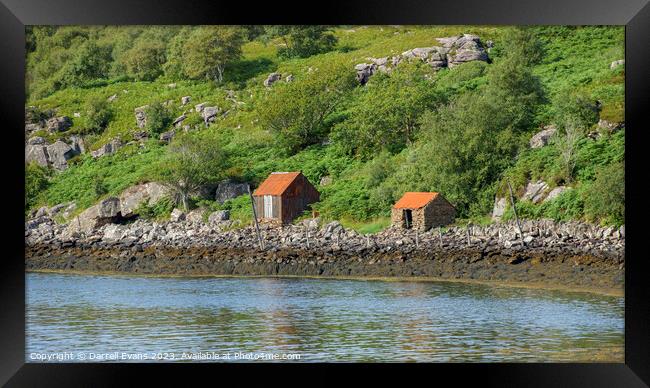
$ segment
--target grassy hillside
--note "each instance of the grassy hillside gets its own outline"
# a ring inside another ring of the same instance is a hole
[[[459,26],[427,27],[405,26],[342,26],[332,30],[337,41],[332,50],[311,56],[287,58],[279,54],[284,36],[249,36],[242,45],[240,58],[227,63],[222,82],[192,78],[172,72],[175,46],[191,28],[88,27],[34,28],[28,31],[28,106],[73,118],[73,127],[62,133],[37,132],[49,141],[80,133],[91,151],[117,137],[128,143],[136,132],[135,107],[172,100],[167,107],[169,118],[187,114],[186,124],[199,127],[197,134],[214,137],[228,159],[220,176],[259,183],[271,171],[301,170],[316,185],[324,175],[332,177],[332,185],[320,187],[322,201],[314,206],[326,218],[342,219],[347,225],[370,232],[386,227],[391,204],[406,190],[439,190],[458,207],[461,218],[483,219],[489,214],[495,194],[502,189],[502,177],[509,177],[520,191],[529,179],[545,179],[550,185],[567,184],[578,188],[543,206],[521,205],[525,216],[584,219],[607,223],[621,223],[623,219],[592,210],[599,192],[589,189],[608,167],[624,161],[624,131],[593,140],[585,136],[595,128],[598,118],[614,122],[624,122],[624,66],[610,69],[610,62],[624,58],[624,28],[617,27],[532,27],[534,53],[515,53],[517,45],[507,27]],[[334,110],[329,110],[312,134],[287,148],[287,134],[273,130],[267,118],[310,111],[320,96],[299,95],[300,89],[319,88],[318,80],[331,73],[340,78],[354,74],[354,65],[373,57],[391,56],[412,48],[437,45],[435,39],[464,33],[477,34],[484,43],[493,40],[489,64],[473,62],[435,72],[424,66],[407,67],[389,76],[374,75],[366,86],[342,87]],[[75,200],[80,211],[105,195],[113,195],[135,183],[152,179],[168,147],[152,139],[141,145],[133,144],[123,148],[115,155],[94,159],[87,154],[78,156],[63,173],[47,173],[50,179],[29,201],[30,208]],[[526,141],[542,126],[566,118],[567,111],[579,116],[582,101],[599,103],[597,117],[582,121],[575,169],[570,177],[558,172],[558,146],[553,145],[529,151]],[[124,68],[133,46],[149,42],[154,35],[164,56],[157,74],[150,80],[137,79]],[[491,138],[498,138],[499,157],[485,155],[488,170],[467,160],[479,161],[488,150],[467,144],[468,137],[460,136],[448,144],[441,141],[465,126]],[[72,78],[90,41],[96,44],[109,65],[88,79]],[[199,114],[188,109],[203,102],[229,112],[206,128]],[[116,94],[114,101],[104,104],[110,118],[101,128],[93,128],[89,113],[93,101],[103,101]],[[508,88],[525,88],[536,97],[518,105],[526,96],[507,102],[494,99]],[[281,82],[267,89],[262,83],[271,71],[294,76],[292,84]],[[466,164],[452,166],[429,156],[433,151],[455,155]],[[510,60],[514,56],[540,56],[534,63]],[[406,138],[401,135],[404,116],[412,118]],[[194,204],[215,208],[220,206],[197,197]],[[519,73],[523,74],[519,85],[506,85]],[[183,107],[180,102],[182,96],[191,96],[191,103]],[[279,114],[285,101],[292,106]]]

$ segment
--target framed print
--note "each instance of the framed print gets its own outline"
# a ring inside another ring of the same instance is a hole
[[[2,108],[6,115],[6,254],[3,275],[3,380],[8,386],[113,384],[127,371],[192,368],[222,373],[293,368],[312,370],[363,367],[377,377],[390,371],[455,376],[500,386],[645,386],[649,380],[647,265],[642,252],[643,113],[648,102],[646,41],[650,9],[643,1],[616,3],[555,2],[422,4],[413,2],[331,4],[314,13],[253,12],[245,4],[205,2],[201,4],[102,2],[75,3],[2,0]]]

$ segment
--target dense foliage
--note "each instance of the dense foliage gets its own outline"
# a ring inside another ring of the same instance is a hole
[[[548,217],[560,220],[581,219],[609,224],[624,223],[624,129],[613,133],[596,128],[600,119],[624,123],[624,66],[610,68],[610,63],[624,57],[624,29],[617,27],[538,27],[528,28],[453,26],[436,27],[400,26],[259,26],[137,27],[66,26],[62,27],[27,27],[27,66],[28,120],[38,123],[53,111],[74,118],[72,127],[64,133],[37,132],[49,141],[81,133],[88,149],[95,149],[116,137],[128,142],[136,131],[134,109],[147,104],[147,131],[154,137],[171,128],[171,120],[185,113],[192,136],[180,136],[167,146],[154,140],[121,148],[115,155],[95,159],[83,154],[62,173],[53,174],[34,166],[26,166],[27,208],[76,200],[80,211],[103,196],[116,194],[136,182],[158,179],[175,186],[173,198],[160,206],[140,209],[142,217],[164,218],[174,204],[231,210],[242,222],[247,222],[250,203],[243,197],[222,205],[196,197],[198,187],[229,177],[257,184],[272,171],[301,170],[321,191],[321,202],[313,206],[327,219],[338,219],[363,231],[375,231],[387,226],[390,207],[406,190],[440,191],[455,205],[461,218],[482,219],[489,215],[496,196],[503,196],[506,180],[519,195],[530,180],[544,180],[551,188],[561,185],[572,187],[554,200],[538,204],[518,200],[517,211],[523,217]],[[494,42],[489,62],[471,62],[435,72],[425,63],[405,61],[391,72],[374,74],[363,88],[355,81],[354,65],[375,57],[396,55],[408,49],[436,45],[434,38],[471,32]],[[548,146],[530,150],[528,139],[545,125],[555,125],[558,131]],[[207,127],[192,105],[202,103],[220,107],[222,114]],[[282,74],[281,80],[266,88],[262,81],[273,71]],[[182,96],[192,97],[191,105],[180,106]],[[329,177],[331,184],[317,186],[323,177]]]

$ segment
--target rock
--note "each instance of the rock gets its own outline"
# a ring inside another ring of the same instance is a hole
[[[330,176],[323,176],[319,182],[320,186],[326,186],[332,183],[332,177]]]
[[[49,162],[54,169],[61,170],[65,170],[67,167],[67,161],[71,158],[76,155],[72,148],[67,144],[60,140],[46,147]]]
[[[149,136],[147,131],[142,130],[134,132],[133,137],[134,140],[140,140],[147,139]]]
[[[558,186],[551,190],[543,201],[543,202],[547,202],[553,200],[561,195],[561,194],[570,189],[570,187],[562,186]]]
[[[78,112],[74,112],[73,115],[73,117],[77,118],[81,117],[81,114]]]
[[[70,146],[75,154],[81,154],[85,153],[85,145],[82,138],[79,136],[74,135],[70,137]]]
[[[149,205],[152,205],[156,203],[168,194],[168,188],[156,182],[149,182],[147,183],[133,186],[127,189],[120,194],[119,198],[121,206],[121,215],[124,217],[129,217],[133,215],[135,210],[142,204],[145,203]]]
[[[191,211],[186,215],[185,220],[191,223],[203,223],[203,215],[205,211],[204,209],[200,208]]]
[[[539,132],[532,136],[529,142],[531,148],[539,148],[547,145],[549,142],[552,136],[556,133],[557,129],[554,125],[548,125],[550,126],[545,126],[543,130]]]
[[[361,85],[365,85],[372,74],[373,76],[376,66],[369,64],[363,63],[355,65],[355,70],[357,71],[356,78]]]
[[[524,239],[523,240],[525,244],[527,244],[531,243],[534,239],[534,237],[529,235],[529,236],[524,237]]]
[[[625,64],[625,60],[623,59],[619,60],[617,60],[612,62],[610,65],[610,69],[612,69],[612,70],[621,65],[623,65]]]
[[[172,125],[173,126],[177,128],[181,127],[182,123],[186,118],[187,116],[184,114],[173,120]]]
[[[320,218],[313,218],[309,219],[306,219],[302,222],[304,227],[308,230],[313,231],[318,230],[320,226],[321,220]]]
[[[119,199],[115,197],[110,197],[101,201],[97,204],[85,210],[71,221],[66,229],[68,234],[79,232],[87,234],[104,225],[115,221],[121,217],[121,208]]]
[[[492,220],[494,221],[498,221],[502,218],[505,211],[507,205],[507,201],[505,197],[501,198],[496,197],[492,213]]]
[[[66,130],[72,126],[72,122],[70,118],[66,116],[61,116],[59,117],[52,117],[46,121],[46,129],[50,132],[61,132]]]
[[[41,166],[46,167],[48,166],[48,157],[47,150],[46,146],[38,144],[34,145],[29,144],[25,148],[25,163],[35,163]]]
[[[107,99],[108,101],[109,102],[113,102],[116,98],[117,100],[118,95],[116,94],[115,94],[111,96]]]
[[[216,189],[215,196],[215,200],[221,204],[228,200],[233,199],[242,195],[248,193],[248,183],[238,183],[232,180],[224,180],[219,183]]]
[[[28,133],[34,132],[42,129],[40,123],[26,123],[25,126],[25,132]]]
[[[333,221],[325,225],[325,233],[329,233],[333,234],[344,230],[340,222],[336,221]]]
[[[285,79],[286,83],[287,81],[288,83],[293,81],[294,80],[294,76],[291,74],[289,74]]]
[[[104,230],[103,240],[111,242],[115,242],[120,240],[126,235],[126,229],[123,225],[113,224],[105,226],[107,227]]]
[[[137,127],[142,129],[145,128],[146,124],[146,109],[148,108],[148,104],[147,105],[136,108],[135,108],[134,112],[135,112],[136,123]]]
[[[171,131],[164,132],[160,134],[159,140],[169,143],[173,138],[175,135],[175,130],[169,130]]]
[[[91,152],[92,157],[95,158],[102,157],[106,155],[110,155],[115,153],[118,149],[122,147],[121,139],[116,138],[105,144],[97,150]]]
[[[610,122],[606,120],[600,119],[598,123],[598,127],[599,129],[604,130],[610,133],[613,133],[619,130],[624,127],[624,123],[622,123]]]
[[[171,83],[166,86],[169,88],[176,88],[177,84],[175,83]]]
[[[221,211],[216,211],[210,214],[208,218],[208,222],[212,224],[220,222],[229,220],[229,218],[230,214],[228,210],[219,210]]]
[[[202,112],[204,108],[207,103],[205,102],[203,103],[202,103],[195,105],[195,110],[197,113],[201,113]]]
[[[548,185],[543,181],[540,180],[534,183],[529,181],[526,187],[524,195],[523,194],[522,199],[529,200],[534,203],[538,203],[543,199],[546,189],[548,189]]]
[[[181,98],[181,105],[184,106],[191,102],[191,97],[189,96],[184,96],[182,97]]]
[[[619,233],[622,238],[625,238],[625,225],[622,225],[619,229]]]
[[[177,208],[174,208],[170,216],[170,221],[175,222],[183,221],[186,219],[186,215],[184,212]]]
[[[212,123],[215,119],[216,121],[216,116],[219,112],[221,110],[217,107],[204,107],[201,112],[201,115],[204,120],[206,127],[211,121]]]
[[[274,83],[280,80],[282,76],[280,73],[276,73],[274,72],[270,74],[269,75],[263,82],[264,86],[269,87]]]
[[[45,145],[46,143],[45,139],[41,137],[36,136],[29,139],[28,140],[27,144],[30,145]]]

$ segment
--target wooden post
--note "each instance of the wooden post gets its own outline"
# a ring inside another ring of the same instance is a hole
[[[252,207],[253,216],[256,228],[260,249],[264,250],[264,246],[260,231],[256,212],[255,203],[252,194],[250,190],[250,185],[247,185],[247,190],[251,201]]]
[[[468,225],[466,227],[467,244],[468,248],[471,244],[469,230],[469,222]]]
[[[440,247],[442,250],[443,246],[443,243],[441,227],[439,225],[438,229],[439,233],[439,239]]]
[[[508,185],[511,202],[512,207],[518,230],[521,241],[524,246],[526,245],[523,239],[523,234],[522,232],[520,223],[516,212],[516,207],[515,207],[513,191],[510,183],[508,179],[507,183]]]

